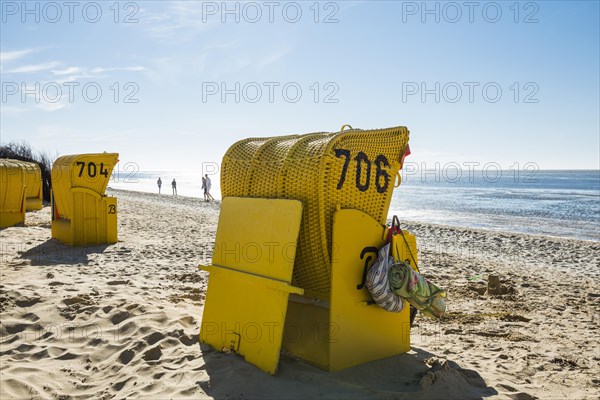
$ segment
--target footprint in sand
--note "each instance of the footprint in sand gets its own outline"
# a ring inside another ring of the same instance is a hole
[[[128,312],[124,311],[117,311],[110,319],[113,325],[117,325],[124,321],[132,316],[132,314]]]
[[[25,308],[30,307],[40,302],[42,298],[37,297],[31,298],[25,297],[21,297],[17,299],[16,298],[15,304],[20,307]]]
[[[93,304],[89,296],[85,295],[80,295],[82,296],[76,296],[71,298],[67,298],[63,299],[63,303],[68,306],[74,305],[76,304],[89,305]]]
[[[22,332],[29,326],[28,324],[18,323],[3,323],[2,325],[3,329],[6,333],[10,335]]]
[[[38,315],[34,313],[29,312],[24,314],[23,314],[21,318],[29,321],[34,322],[38,321],[40,319]]]
[[[119,356],[119,360],[122,364],[127,365],[133,358],[135,354],[133,351],[128,349],[128,350],[123,351]]]
[[[145,337],[144,336],[144,341],[150,345],[153,345],[161,340],[165,338],[165,335],[159,332],[154,332],[149,335]]]
[[[115,281],[111,281],[107,282],[107,285],[112,285],[110,286],[119,285],[125,285],[129,284],[130,281],[128,280],[113,280]]]
[[[115,389],[115,391],[121,391],[126,384],[131,380],[134,378],[129,378],[117,383],[116,382],[113,386],[113,389]]]
[[[143,359],[148,362],[149,361],[156,361],[160,359],[162,355],[162,351],[159,344],[156,346],[146,351],[143,355]]]

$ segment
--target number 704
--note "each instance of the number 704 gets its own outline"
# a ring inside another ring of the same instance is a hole
[[[78,177],[82,177],[85,171],[88,176],[92,178],[96,177],[98,173],[103,176],[108,177],[108,171],[103,162],[100,163],[99,167],[93,162],[87,162],[89,163],[81,162],[75,162],[80,168],[78,173]],[[86,167],[87,164],[87,169]]]

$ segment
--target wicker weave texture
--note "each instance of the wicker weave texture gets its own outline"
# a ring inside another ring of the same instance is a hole
[[[332,248],[332,221],[336,207],[359,209],[384,224],[386,220],[396,175],[401,166],[401,158],[408,144],[409,132],[404,126],[377,130],[346,130],[342,132],[245,139],[232,145],[224,156],[221,171],[221,188],[223,197],[231,196],[296,199],[302,201],[304,205],[292,284],[303,288],[321,299],[328,300],[330,291],[331,257],[335,257],[336,248]]]

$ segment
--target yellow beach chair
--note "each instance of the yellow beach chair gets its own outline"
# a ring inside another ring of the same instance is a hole
[[[24,176],[26,187],[26,207],[27,211],[38,210],[42,209],[43,203],[42,178],[40,168],[37,163],[20,161],[22,167],[24,172]]]
[[[26,188],[24,172],[22,166],[19,161],[10,159],[0,159],[0,228],[4,228],[26,222],[25,221],[26,202],[25,193]]]
[[[108,244],[117,242],[117,198],[105,196],[105,191],[113,169],[118,160],[118,153],[100,153],[96,154],[83,154],[63,156],[59,158],[54,162],[51,175],[52,179],[52,237],[68,245],[79,245]]]
[[[387,236],[386,220],[396,177],[407,149],[409,133],[405,127],[376,130],[343,130],[339,132],[247,139],[234,144],[224,156],[221,173],[223,202],[212,265],[204,268],[211,272],[201,329],[200,341],[221,350],[226,349],[244,354],[247,361],[270,373],[276,372],[280,347],[326,370],[337,370],[410,350],[409,306],[398,313],[390,313],[376,306],[364,285],[365,271],[375,259]],[[260,243],[263,238],[286,257],[286,262],[261,259],[251,268],[242,250],[251,243]],[[259,306],[248,299],[267,296],[269,284],[251,286],[242,282],[257,277],[279,282],[281,294],[278,301]],[[301,217],[278,211],[269,201],[296,201],[302,204]],[[234,269],[241,282],[234,290],[218,277],[222,268]],[[268,333],[267,327],[283,327],[282,334],[268,334],[269,342],[256,341],[257,327],[247,328],[250,320],[258,323],[262,337]],[[237,254],[243,267],[233,267],[223,262],[219,248],[231,250],[230,258]],[[297,243],[291,256],[283,250],[287,243],[295,243],[295,227],[300,223]],[[247,224],[261,230],[260,235],[255,232],[239,233],[237,226]],[[272,210],[250,215],[244,210],[264,207]],[[287,235],[280,234],[281,226],[291,228]],[[267,348],[270,357],[261,358]],[[235,307],[224,306],[235,302]]]

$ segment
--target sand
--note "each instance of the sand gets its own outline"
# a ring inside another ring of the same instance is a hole
[[[421,268],[425,275],[448,290],[448,315],[441,323],[417,316],[411,352],[333,373],[326,372],[284,353],[276,377],[268,376],[236,355],[219,353],[197,342],[208,276],[196,266],[210,261],[220,205],[195,199],[112,190],[119,200],[119,242],[115,245],[69,248],[51,239],[49,207],[27,214],[27,225],[0,230],[1,249],[0,288],[0,399],[139,398],[385,398],[427,399],[431,398],[598,399],[600,386],[600,243],[413,223],[406,226],[419,237]],[[499,274],[504,294],[492,295],[484,292],[490,274]]]

